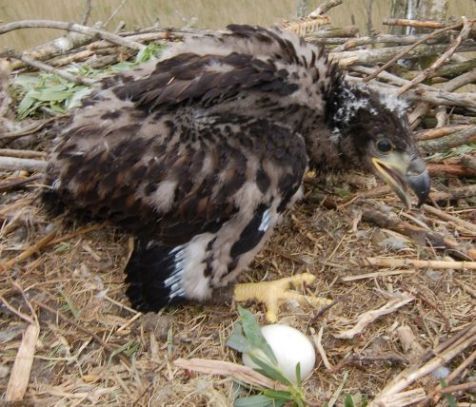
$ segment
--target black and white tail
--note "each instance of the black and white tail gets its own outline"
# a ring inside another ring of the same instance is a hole
[[[175,273],[180,265],[180,259],[175,255],[181,250],[181,246],[174,247],[166,246],[156,241],[151,240],[149,241],[137,241],[133,252],[125,269],[127,276],[125,281],[128,285],[126,293],[130,300],[133,308],[143,312],[157,311],[169,304],[184,302],[185,298],[185,292],[181,289],[180,284],[179,273]]]

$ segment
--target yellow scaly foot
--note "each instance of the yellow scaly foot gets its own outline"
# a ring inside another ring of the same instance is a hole
[[[315,276],[309,273],[301,274],[273,281],[269,281],[256,283],[251,283],[237,284],[234,289],[234,300],[238,302],[242,302],[251,300],[260,302],[264,304],[267,310],[265,316],[267,321],[273,323],[277,321],[278,317],[279,306],[281,302],[292,300],[296,300],[302,304],[310,304],[316,306],[325,306],[333,302],[329,299],[304,295],[289,289],[291,285],[296,288],[305,284],[310,284],[315,280]]]

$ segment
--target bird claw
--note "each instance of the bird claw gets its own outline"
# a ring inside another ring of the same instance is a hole
[[[267,321],[273,323],[277,321],[280,303],[286,301],[297,301],[302,304],[310,304],[316,306],[326,306],[332,302],[328,299],[304,295],[289,289],[290,285],[296,288],[305,284],[310,284],[315,280],[315,276],[309,273],[304,273],[297,275],[273,281],[254,283],[236,284],[234,292],[234,297],[235,301],[240,302],[251,300],[257,301],[263,303],[266,307],[267,311],[265,317]]]

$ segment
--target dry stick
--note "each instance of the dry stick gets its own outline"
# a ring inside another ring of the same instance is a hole
[[[40,330],[38,323],[33,323],[28,326],[25,332],[21,343],[17,353],[8,383],[5,398],[6,402],[13,402],[23,400],[28,385],[36,347]]]
[[[372,64],[380,62],[385,62],[403,50],[407,50],[408,47],[404,46],[395,46],[393,47],[387,47],[371,49],[348,51],[339,52],[331,51],[329,54],[332,59],[338,62],[340,66],[347,67],[359,63]],[[439,44],[429,45],[421,44],[409,51],[408,57],[411,58],[429,56],[440,54],[447,49],[447,45],[443,44]],[[461,52],[465,51],[467,52],[472,51],[476,48],[475,45],[470,42],[459,48]]]
[[[452,222],[456,226],[460,226],[465,229],[476,233],[476,225],[470,222],[468,222],[458,217],[449,214],[435,207],[425,204],[421,206],[425,211],[429,212],[445,220]]]
[[[450,373],[446,379],[446,385],[454,381],[467,367],[471,366],[476,359],[476,350],[467,358],[455,369]],[[433,398],[432,403],[436,404],[442,396],[439,393],[442,388],[441,384],[438,384],[435,388],[429,395],[425,403],[421,405],[427,405]]]
[[[472,389],[476,389],[476,380],[474,381],[473,381],[456,385],[450,386],[445,387],[440,390],[440,393],[444,394],[448,393],[452,393],[454,392],[468,390]]]
[[[463,24],[460,22],[458,23],[441,29],[424,36],[424,37],[405,49],[400,52],[382,66],[376,69],[375,72],[363,79],[364,82],[367,82],[377,77],[380,73],[380,72],[384,71],[395,63],[413,49],[427,41],[433,39],[437,37],[441,34],[454,29],[458,28]]]
[[[100,29],[69,22],[48,20],[23,20],[0,25],[0,35],[14,30],[28,28],[44,28],[57,29],[76,32],[87,35],[96,36],[115,44],[140,51],[144,49],[145,45],[128,40],[120,36]]]
[[[5,271],[17,263],[24,260],[37,252],[47,245],[56,235],[57,231],[55,230],[44,237],[17,256],[0,264],[0,270],[3,268]]]
[[[471,127],[458,131],[453,134],[436,139],[432,140],[423,141],[419,143],[419,147],[427,153],[433,153],[450,149],[476,140],[476,126],[471,126]]]
[[[10,157],[0,157],[0,170],[17,171],[17,170],[36,171],[44,171],[48,162],[41,160]]]
[[[398,95],[402,95],[404,93],[409,89],[415,85],[421,82],[436,71],[456,50],[460,45],[468,36],[471,30],[472,25],[474,21],[469,21],[463,18],[464,23],[461,32],[453,43],[431,66],[427,68],[414,78],[410,82],[410,83],[404,86],[399,90]]]
[[[129,0],[122,0],[122,2],[116,7],[108,18],[104,23],[104,25],[106,28],[109,24],[117,14],[123,7],[127,2]]]
[[[355,326],[350,329],[346,330],[334,335],[336,338],[343,339],[351,339],[362,332],[368,325],[380,317],[388,314],[395,311],[399,308],[414,300],[414,297],[409,294],[405,293],[400,295],[396,296],[381,307],[377,309],[372,310],[365,312],[358,317]]]
[[[451,92],[456,90],[463,86],[476,80],[476,69],[474,69],[453,79],[445,83],[441,88],[442,90]],[[413,112],[409,116],[409,120],[415,128],[419,123],[419,118],[427,113],[429,109],[429,104],[425,102],[421,102],[414,108]],[[440,109],[443,109],[443,106],[439,106]]]
[[[451,261],[429,260],[406,259],[386,258],[368,257],[363,262],[364,265],[378,267],[406,267],[423,268],[446,269],[454,269],[461,270],[465,269],[472,270],[476,270],[476,261]]]
[[[325,367],[329,370],[333,370],[334,368],[328,359],[324,347],[323,349],[322,340],[323,331],[324,327],[322,325],[317,335],[312,335],[312,338],[315,345],[320,355]]]
[[[12,157],[21,158],[45,158],[47,155],[47,153],[42,151],[31,150],[11,149],[0,149],[0,156]]]
[[[91,337],[100,345],[107,351],[114,353],[117,349],[100,338],[99,336],[72,320],[67,317],[59,311],[54,309],[51,307],[34,299],[31,301],[41,308],[49,312],[64,322],[78,329],[78,330]]]
[[[339,52],[348,50],[360,46],[372,44],[399,44],[397,45],[407,44],[411,45],[425,38],[428,38],[428,35],[404,35],[382,34],[374,36],[363,36],[361,37],[348,39],[344,38],[333,38],[323,39],[322,43],[337,44],[342,44],[333,49],[334,52]],[[316,38],[316,42],[320,42],[318,38]]]
[[[465,177],[476,176],[476,171],[463,165],[457,164],[440,164],[428,163],[427,168],[431,176],[432,175],[451,175],[457,177]]]
[[[81,25],[86,25],[90,17],[92,9],[92,0],[85,0],[86,6],[83,16],[80,21]]]
[[[0,130],[0,141],[7,140],[14,140],[22,137],[27,136],[40,130],[46,125],[52,122],[62,118],[67,117],[67,115],[60,115],[43,120],[35,123],[31,125],[15,131],[6,133],[2,133]]]
[[[287,390],[287,387],[257,372],[251,368],[246,366],[240,365],[234,363],[217,360],[210,360],[193,358],[191,359],[183,359],[181,358],[174,361],[174,365],[180,368],[212,375],[227,376],[232,376],[235,380],[255,386],[280,390]]]
[[[419,226],[413,225],[405,221],[400,220],[395,214],[388,214],[376,205],[370,205],[371,209],[366,208],[362,214],[362,218],[364,221],[371,222],[379,226],[379,227],[392,230],[409,237],[418,244],[422,241],[436,248],[451,249],[455,255],[465,260],[469,259],[471,260],[476,259],[476,254],[470,250],[462,250],[454,239],[444,236],[437,232],[427,230]]]
[[[471,198],[476,195],[476,185],[466,185],[463,187],[455,188],[450,191],[446,192],[441,191],[435,192],[430,192],[430,199],[433,201],[451,201],[459,199]]]
[[[472,125],[451,125],[453,126],[448,126],[419,131],[415,133],[415,136],[418,141],[422,141],[435,139],[441,137],[446,136],[455,132],[469,128]]]
[[[406,26],[420,28],[428,28],[435,29],[444,28],[447,24],[432,20],[414,20],[410,19],[392,18],[386,18],[383,22],[384,25],[391,25]]]
[[[416,366],[405,370],[392,380],[376,397],[369,405],[369,407],[375,407],[383,405],[381,400],[398,393],[409,386],[416,381],[430,373],[439,367],[446,364],[456,356],[462,352],[476,341],[476,324],[473,324],[458,341],[454,342],[452,346],[439,353],[434,357],[420,367]]]
[[[66,80],[82,85],[91,85],[96,82],[92,79],[86,78],[82,78],[71,74],[65,71],[60,70],[42,62],[38,61],[23,53],[19,53],[9,50],[1,54],[0,56],[14,58],[21,60],[25,64],[35,68],[39,70],[54,74]]]
[[[377,272],[354,275],[341,277],[340,280],[344,282],[350,282],[365,279],[381,277],[385,277],[406,274],[414,274],[417,272],[414,270],[390,270],[388,271],[381,271]]]
[[[18,189],[23,187],[33,182],[40,180],[43,176],[42,174],[38,174],[33,176],[26,178],[21,177],[12,179],[8,179],[4,181],[0,182],[0,193],[1,193]]]
[[[342,4],[344,0],[329,0],[324,3],[318,6],[315,10],[308,14],[309,19],[310,18],[314,18],[320,16],[324,14],[332,8],[333,8]]]

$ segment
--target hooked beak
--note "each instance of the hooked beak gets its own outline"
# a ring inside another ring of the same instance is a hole
[[[392,152],[384,157],[376,158],[372,158],[372,163],[378,176],[384,180],[394,191],[406,206],[409,208],[411,207],[411,199],[407,192],[407,187],[411,187],[418,199],[418,207],[428,198],[430,190],[430,178],[424,162],[420,157],[415,157],[411,158],[408,154],[395,152]]]

